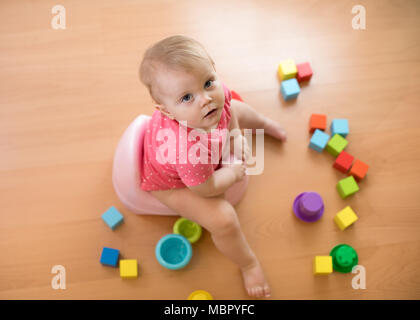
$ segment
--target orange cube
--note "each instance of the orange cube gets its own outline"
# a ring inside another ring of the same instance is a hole
[[[353,165],[348,175],[351,175],[358,181],[362,180],[365,176],[368,170],[369,166],[363,162],[359,160],[356,160]]]
[[[317,129],[321,130],[325,130],[327,125],[327,119],[326,115],[320,114],[312,114],[310,120],[310,130],[309,128],[310,133],[312,133]]]

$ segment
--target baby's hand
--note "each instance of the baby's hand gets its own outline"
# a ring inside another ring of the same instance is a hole
[[[243,136],[242,135],[243,143],[243,150],[242,159],[246,165],[248,165],[253,164],[252,159],[252,150],[249,145],[248,142],[248,140]]]
[[[252,165],[252,150],[249,145],[248,142],[248,141],[243,135],[239,135],[235,138],[239,139],[242,146],[240,158],[245,164],[246,165]],[[231,151],[233,154],[234,152],[233,147]]]
[[[235,175],[235,182],[241,181],[244,177],[245,176],[246,168],[245,164],[242,162],[240,163],[234,163],[226,165],[226,167],[227,167],[233,171]]]

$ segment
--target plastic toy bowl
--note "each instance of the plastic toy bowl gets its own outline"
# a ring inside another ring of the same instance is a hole
[[[174,234],[179,234],[185,237],[192,244],[198,241],[201,236],[202,232],[202,230],[201,226],[194,222],[185,218],[179,218],[175,223],[173,227],[173,230]]]
[[[188,264],[191,259],[192,255],[192,248],[190,243],[184,236],[176,234],[168,234],[160,239],[157,244],[155,252],[157,260],[162,266],[172,270],[180,269],[184,267]]]
[[[196,290],[189,295],[187,300],[213,300],[213,299],[212,295],[208,292],[203,290]]]

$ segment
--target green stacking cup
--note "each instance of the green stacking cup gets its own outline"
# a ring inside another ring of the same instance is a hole
[[[187,239],[188,239],[191,244],[196,242],[197,241],[198,241],[201,236],[202,232],[202,230],[201,226],[196,223],[185,218],[179,218],[175,223],[173,227],[173,233],[182,235],[183,236]]]
[[[344,273],[348,273],[352,271],[353,267],[358,264],[358,256],[355,250],[351,246],[344,244],[340,244],[335,246],[330,253],[330,256],[332,256],[333,264],[333,269],[339,272]]]

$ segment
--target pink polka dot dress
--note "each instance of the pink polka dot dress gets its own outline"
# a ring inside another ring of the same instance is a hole
[[[181,125],[175,120],[170,119],[157,110],[153,114],[146,127],[144,139],[143,160],[140,164],[141,178],[140,176],[141,189],[146,191],[159,190],[165,190],[198,185],[206,181],[213,173],[213,172],[221,167],[222,147],[222,143],[229,134],[228,130],[231,117],[230,108],[231,98],[232,100],[231,91],[222,83],[224,89],[225,99],[224,105],[220,120],[215,131],[198,135],[194,141],[190,141],[191,138],[190,131],[198,132],[198,130]],[[208,139],[205,139],[200,135],[206,135]]]

